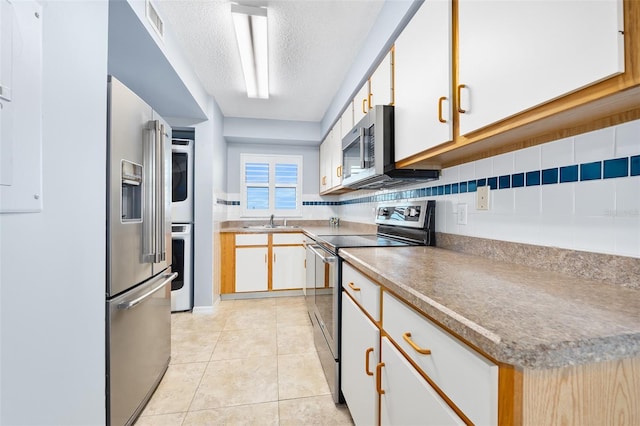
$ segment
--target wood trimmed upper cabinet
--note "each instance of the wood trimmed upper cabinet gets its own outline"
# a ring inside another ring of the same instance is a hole
[[[452,3],[447,1],[424,2],[395,42],[394,57],[395,80],[394,84],[395,102],[395,161],[402,160],[430,148],[452,141],[453,137],[452,90]]]
[[[354,106],[354,125],[358,123],[366,114],[370,108],[369,101],[370,87],[370,83],[368,79],[359,90],[353,100]]]
[[[394,63],[393,48],[386,55],[373,73],[370,78],[368,105],[369,109],[371,109],[376,105],[393,105],[394,101],[393,90],[393,69]]]
[[[397,168],[447,167],[567,137],[640,118],[640,33],[640,3],[636,0],[619,0],[552,2],[516,2],[517,6],[500,2],[465,0],[452,0],[453,38],[453,143],[434,146],[423,145],[422,151],[397,161]]]
[[[562,1],[492,2],[488,1],[458,0],[458,103],[460,135],[465,135],[511,116],[624,72],[624,33],[622,0],[584,1]]]

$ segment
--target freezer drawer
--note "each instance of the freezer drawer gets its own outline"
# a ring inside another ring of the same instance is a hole
[[[108,422],[112,426],[131,424],[139,414],[157,386],[168,366],[171,352],[171,282],[178,274],[169,272],[165,272],[153,278],[147,282],[107,302],[107,350],[109,355],[107,362],[107,388]]]

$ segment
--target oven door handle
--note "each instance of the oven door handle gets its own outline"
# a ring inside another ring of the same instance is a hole
[[[323,260],[324,263],[332,263],[336,261],[336,256],[331,256],[333,255],[327,256],[323,255],[323,253],[321,253],[315,248],[320,248],[320,246],[318,245],[308,245],[307,247],[319,257]]]

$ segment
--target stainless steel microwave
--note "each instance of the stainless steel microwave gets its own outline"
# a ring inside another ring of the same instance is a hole
[[[400,169],[395,168],[394,147],[394,107],[387,105],[376,105],[366,114],[342,140],[343,186],[354,189],[379,189],[439,179],[440,170]]]

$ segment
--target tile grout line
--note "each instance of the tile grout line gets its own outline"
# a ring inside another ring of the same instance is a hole
[[[220,340],[221,331],[219,334],[215,344],[212,349],[212,351],[207,362],[199,381],[196,387],[192,398],[188,406],[184,417],[181,423],[181,426],[185,424],[186,419],[191,411],[191,407],[194,401],[199,389],[202,384],[203,379],[206,372],[209,367],[212,358],[216,348]],[[224,324],[222,324],[222,329],[223,331],[227,320],[226,315],[224,319]]]

